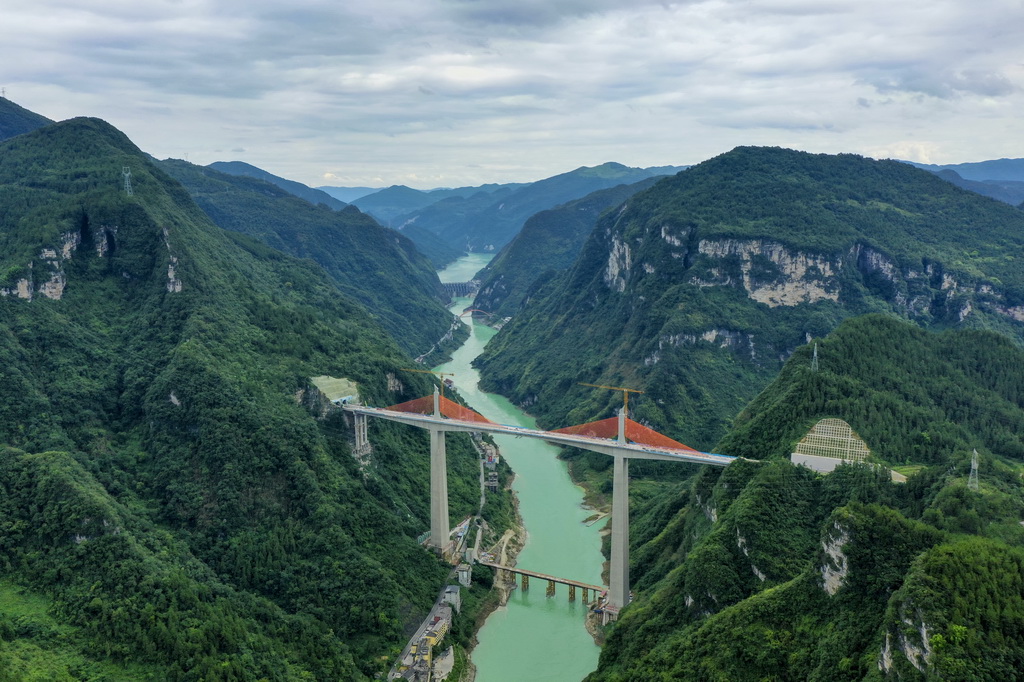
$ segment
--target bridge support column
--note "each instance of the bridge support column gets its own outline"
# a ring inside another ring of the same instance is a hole
[[[619,610],[628,603],[630,591],[629,586],[629,532],[628,459],[620,454],[615,454],[613,465],[613,489],[611,551],[609,577],[608,604]],[[625,442],[625,410],[619,410],[619,442]]]
[[[522,576],[522,588],[523,592],[528,591],[529,585],[529,576],[524,574]]]
[[[555,596],[555,591],[556,589],[554,581],[548,581],[546,591],[546,596],[551,597]]]
[[[582,591],[582,603],[585,605],[589,603],[589,591],[587,588],[583,588]]]
[[[355,413],[353,416],[354,420],[355,439],[354,454],[359,455],[364,455],[369,453],[371,449],[368,437],[368,419],[366,414]]]
[[[569,600],[570,602],[574,602],[576,598],[576,589],[575,585],[569,585]]]
[[[450,539],[446,461],[445,432],[439,429],[430,429],[430,438],[431,460],[430,472],[431,480],[430,486],[431,504],[431,530],[430,545],[443,553]]]
[[[431,531],[430,544],[443,556],[450,540],[446,459],[445,432],[438,428],[430,428],[430,449],[431,453],[430,472],[431,480],[430,484],[431,504]],[[435,386],[434,393],[434,416],[441,417],[438,390]]]

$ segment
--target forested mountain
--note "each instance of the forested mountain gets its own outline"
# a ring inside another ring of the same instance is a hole
[[[238,161],[218,162],[211,163],[207,167],[227,174],[250,177],[266,181],[278,187],[315,205],[323,204],[335,210],[340,210],[346,207],[347,203],[339,200],[327,193],[295,181],[282,178],[250,164]]]
[[[716,451],[745,457],[723,470],[707,468],[691,481],[650,494],[634,510],[633,582],[638,597],[615,626],[591,681],[649,679],[822,682],[893,679],[1011,680],[1024,668],[1024,526],[1024,465],[1024,350],[1004,336],[988,331],[960,330],[933,333],[889,315],[874,314],[848,320],[818,344],[819,369],[812,369],[812,346],[800,347],[771,385],[741,415]],[[818,418],[844,418],[867,443],[875,461],[923,465],[905,484],[890,483],[888,473],[865,465],[843,466],[824,478],[783,460]],[[978,490],[967,486],[974,447],[980,455]]]
[[[248,234],[279,250],[301,258],[311,258],[325,269],[340,290],[364,304],[409,354],[415,357],[429,350],[452,327],[452,317],[445,307],[447,300],[433,266],[407,238],[379,225],[370,217],[350,206],[340,211],[312,205],[265,181],[244,176],[230,175],[177,160],[165,160],[159,165],[186,187],[199,206],[222,228]]]
[[[953,164],[929,164],[913,162],[907,162],[914,166],[934,172],[938,172],[942,170],[952,170],[964,179],[981,182],[988,181],[1009,181],[1024,182],[1024,159],[1014,159],[1005,158],[1001,159]]]
[[[453,246],[479,252],[500,249],[516,235],[529,217],[539,212],[585,196],[593,192],[623,184],[631,184],[648,178],[674,172],[675,167],[630,168],[618,163],[607,163],[594,167],[583,167],[520,187],[503,187],[491,197],[479,193],[461,198],[450,198],[442,203],[435,203],[421,210],[409,212],[394,219],[391,224],[399,226],[411,223],[435,233]]]
[[[430,260],[435,269],[440,270],[467,253],[463,250],[452,246],[433,233],[419,227],[414,224],[407,224],[394,228],[413,242],[418,250]]]
[[[580,199],[549,210],[541,211],[527,220],[522,229],[479,274],[482,283],[474,302],[476,307],[493,313],[500,319],[514,314],[538,279],[548,277],[553,272],[565,270],[572,265],[601,214],[605,211],[622,203],[635,193],[653,185],[661,177],[653,177],[639,182],[598,191]]]
[[[72,119],[0,142],[0,527],[0,679],[223,680],[347,680],[373,677],[430,605],[448,570],[416,544],[416,536],[429,526],[427,439],[387,425],[371,425],[374,453],[357,461],[350,450],[350,425],[310,385],[310,376],[326,375],[351,379],[369,404],[390,404],[429,393],[431,386],[422,375],[401,372],[411,361],[360,304],[343,294],[319,266],[270,248],[249,236],[217,228],[182,187],[113,127],[97,119]],[[451,514],[460,519],[478,503],[478,465],[468,439],[448,437]],[[132,194],[124,191],[123,167],[131,168]]]
[[[532,409],[543,423],[560,425],[609,416],[617,396],[576,385],[579,381],[646,390],[634,405],[637,417],[695,447],[708,448],[721,438],[733,416],[775,376],[784,358],[809,338],[823,336],[848,316],[884,310],[930,327],[966,326],[996,329],[1020,340],[1024,334],[1024,263],[1018,256],[1024,243],[1024,212],[960,189],[930,174],[896,161],[874,161],[852,155],[815,155],[775,148],[738,148],[655,184],[600,220],[571,270],[549,281],[493,340],[480,360],[485,385]]]
[[[0,141],[31,131],[52,123],[50,119],[26,109],[3,97],[0,97]]]
[[[514,189],[520,186],[514,183],[508,184],[489,184],[476,187],[442,188],[431,190],[418,190],[402,185],[395,185],[366,195],[350,202],[374,216],[383,224],[393,227],[404,221],[395,219],[399,216],[428,206],[445,199],[470,197],[479,194],[491,194],[505,190]]]

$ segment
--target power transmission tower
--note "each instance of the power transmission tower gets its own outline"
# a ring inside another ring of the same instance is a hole
[[[122,172],[124,179],[124,187],[125,191],[128,196],[133,196],[133,191],[131,183],[131,174],[130,167],[124,165]]]
[[[814,345],[812,361],[811,366],[811,371],[817,372],[819,368],[818,357],[818,348],[816,342]]]
[[[969,475],[968,488],[974,491],[979,491],[978,466],[978,454],[976,449],[973,450],[971,471]]]

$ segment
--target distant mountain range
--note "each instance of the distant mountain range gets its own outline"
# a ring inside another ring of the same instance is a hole
[[[648,169],[630,168],[618,163],[607,163],[594,167],[584,167],[522,186],[498,186],[496,190],[475,193],[469,196],[453,196],[393,218],[391,224],[400,230],[404,225],[413,224],[436,234],[454,247],[477,252],[499,250],[519,232],[528,218],[539,212],[585,196],[595,191],[623,184],[631,184],[647,178],[680,170],[682,167],[661,167]]]
[[[345,203],[351,203],[355,200],[367,195],[380,191],[383,188],[359,187],[318,186],[316,188]]]
[[[480,289],[474,301],[475,307],[490,312],[499,319],[514,315],[533,290],[537,289],[543,281],[572,265],[601,215],[605,211],[621,205],[638,192],[648,188],[662,178],[655,176],[630,185],[622,185],[594,192],[584,197],[535,214],[527,220],[522,229],[477,276],[481,279]]]
[[[338,210],[345,208],[347,204],[330,195],[330,194],[295,181],[285,179],[244,162],[236,161],[229,162],[215,162],[208,165],[209,168],[232,175],[251,177],[266,181],[279,187],[315,205],[323,204],[333,209]]]
[[[957,186],[1017,206],[1024,206],[1024,159],[1000,159],[980,162],[940,165],[905,162],[920,168],[930,171]]]
[[[396,227],[396,218],[410,212],[430,206],[446,199],[465,198],[481,194],[486,195],[494,194],[504,190],[514,189],[523,185],[513,183],[503,185],[491,184],[479,186],[429,190],[425,191],[413,189],[403,185],[392,186],[362,197],[352,202],[361,209],[371,214],[384,224],[392,227]],[[398,219],[398,224],[406,221]]]
[[[1024,159],[1017,159],[1003,158],[1003,159],[951,164],[928,164],[908,161],[904,162],[935,173],[944,169],[955,171],[959,176],[967,180],[978,181],[1007,181],[1024,182]]]

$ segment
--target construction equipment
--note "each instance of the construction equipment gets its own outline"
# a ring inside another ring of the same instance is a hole
[[[629,388],[603,385],[592,384],[583,382],[577,382],[580,385],[612,390],[619,390],[623,391],[624,405],[623,409],[628,416],[628,407],[629,393],[633,393],[642,394],[644,391]]]
[[[427,370],[403,368],[402,371],[431,374],[439,377],[446,377],[455,376],[455,373],[446,373]],[[444,394],[444,389],[446,385],[449,387],[453,387],[453,382],[449,379],[444,379],[442,378],[440,391],[443,398]]]

